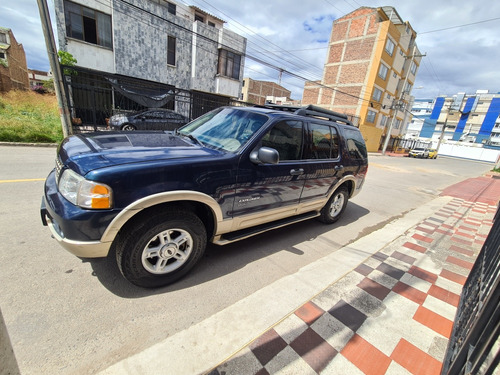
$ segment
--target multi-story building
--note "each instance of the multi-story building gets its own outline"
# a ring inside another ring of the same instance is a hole
[[[500,146],[500,93],[490,93],[486,90],[477,90],[475,94],[469,95],[463,92],[449,97],[443,96],[438,97],[434,100],[421,100],[433,104],[425,110],[430,114],[424,119],[419,130],[416,124],[415,128],[419,132],[418,136],[422,139],[429,139],[437,143],[439,139],[446,140],[491,145]],[[412,113],[416,122],[416,118],[421,119],[421,109],[417,106],[413,106]]]
[[[108,0],[55,0],[55,5],[60,49],[69,53],[77,60],[76,68],[84,67],[92,72],[114,74],[113,78],[93,84],[89,83],[93,76],[84,83],[82,72],[70,78],[76,89],[90,86],[101,87],[108,92],[97,93],[85,100],[79,99],[81,95],[72,90],[74,96],[80,103],[93,101],[98,97],[100,103],[106,103],[100,112],[109,112],[108,107],[116,108],[118,95],[127,95],[133,100],[140,95],[150,92],[154,100],[160,95],[146,87],[148,82],[165,85],[165,92],[171,93],[179,90],[235,98],[240,96],[247,39],[223,27],[224,21],[196,7],[165,0],[132,0],[128,1]],[[177,106],[196,101],[191,98],[182,103],[176,102],[174,110],[188,112]],[[130,87],[130,81],[121,77],[143,80]],[[113,83],[113,90],[105,88]],[[94,117],[104,117],[97,113]],[[192,111],[186,115],[194,116]],[[83,108],[81,117],[85,115]]]
[[[415,42],[417,34],[408,22],[402,20],[395,8],[387,6],[378,8],[362,7],[334,21],[330,38],[328,54],[321,81],[307,82],[304,88],[303,104],[313,104],[360,118],[359,125],[370,151],[378,150],[385,133],[392,127],[391,135],[399,135],[405,127],[405,123],[408,119],[406,109],[422,56],[419,51]]]
[[[245,102],[262,105],[266,103],[266,101],[270,101],[276,104],[283,104],[286,102],[290,101],[291,91],[273,82],[254,80],[250,78],[244,78],[243,83],[242,91],[240,99]]]
[[[38,86],[42,85],[47,81],[54,78],[51,72],[47,72],[38,70],[28,69],[28,73],[29,83],[30,88],[34,88]]]
[[[419,137],[423,126],[429,119],[431,115],[434,104],[434,99],[414,99],[411,109],[412,118],[410,123],[409,123],[406,131],[405,138],[414,139]]]
[[[14,89],[28,89],[29,87],[27,62],[23,46],[17,42],[11,29],[0,27],[0,92],[5,92]]]

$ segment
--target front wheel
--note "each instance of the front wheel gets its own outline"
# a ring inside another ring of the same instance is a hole
[[[137,220],[123,230],[123,234],[119,237],[116,247],[116,255],[119,268],[124,277],[135,285],[143,287],[158,287],[170,284],[183,276],[194,267],[204,253],[206,245],[206,230],[200,219],[192,213],[187,211],[174,210],[167,213],[158,213],[142,220]]]
[[[328,224],[332,224],[339,220],[341,216],[344,211],[347,204],[349,195],[347,189],[344,187],[339,187],[330,198],[326,205],[322,208],[320,216],[317,218],[322,222]]]

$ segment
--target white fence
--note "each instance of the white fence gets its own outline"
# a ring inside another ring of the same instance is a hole
[[[444,156],[448,156],[467,159],[482,161],[492,163],[496,163],[500,157],[500,150],[487,149],[480,147],[476,147],[462,144],[442,143],[439,149],[439,155]]]

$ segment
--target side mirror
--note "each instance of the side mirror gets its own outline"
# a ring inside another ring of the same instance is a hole
[[[251,162],[258,164],[279,164],[279,155],[278,151],[272,148],[266,147],[262,147],[258,149],[251,152],[250,157]]]

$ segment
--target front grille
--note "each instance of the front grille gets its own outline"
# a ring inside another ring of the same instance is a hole
[[[63,167],[63,165],[58,156],[55,161],[56,176],[56,180],[58,183],[60,176],[61,172]]]

